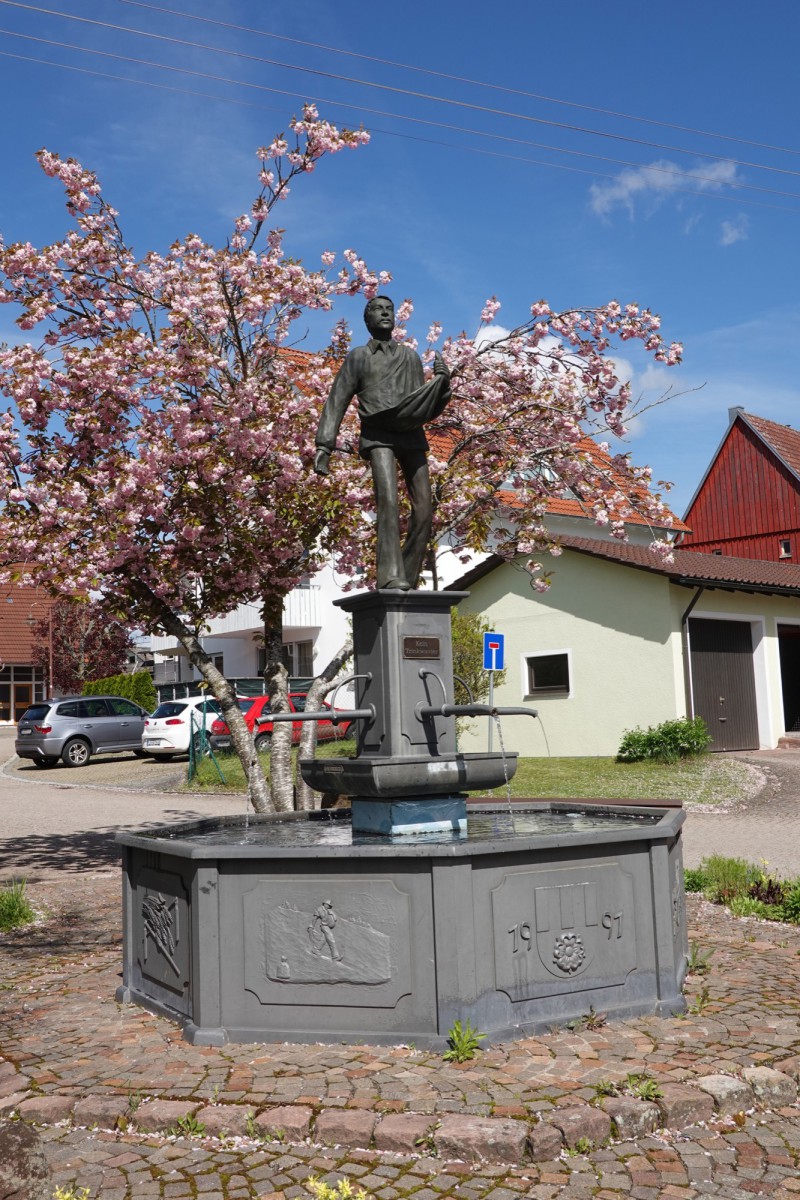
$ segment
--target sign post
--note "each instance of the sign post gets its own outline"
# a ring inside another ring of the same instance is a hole
[[[483,669],[489,671],[489,706],[494,707],[494,672],[504,670],[504,635],[491,632],[483,634]],[[492,753],[494,720],[490,717],[488,733],[488,751]]]

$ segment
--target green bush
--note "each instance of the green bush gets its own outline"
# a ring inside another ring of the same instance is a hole
[[[0,931],[6,932],[32,922],[36,915],[25,894],[26,881],[22,879],[9,882],[0,886]]]
[[[666,721],[657,726],[643,730],[639,728],[625,732],[616,757],[618,762],[637,762],[647,760],[669,763],[704,753],[712,741],[704,721],[700,716],[690,719],[679,719]]]
[[[707,880],[703,890],[707,898],[715,903],[727,904],[735,897],[745,897],[749,895],[749,888],[752,875],[752,867],[743,859],[714,855],[702,861],[701,868]]]
[[[686,892],[695,893],[699,893],[704,891],[708,884],[708,879],[706,874],[702,868],[684,868],[684,887]]]
[[[158,703],[158,697],[152,678],[148,672],[141,671],[130,674],[120,674],[86,683],[83,688],[83,695],[115,695],[129,699],[140,705],[149,712],[153,712]]]
[[[781,906],[784,920],[791,923],[800,924],[800,880],[789,884]]]

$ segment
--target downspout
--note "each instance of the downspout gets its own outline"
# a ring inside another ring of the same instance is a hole
[[[687,715],[690,719],[695,716],[694,708],[690,653],[690,643],[688,629],[688,620],[695,606],[705,590],[705,586],[700,586],[683,614],[681,620],[681,634],[684,674],[685,694]]]

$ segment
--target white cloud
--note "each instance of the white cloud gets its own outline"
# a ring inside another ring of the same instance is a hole
[[[590,190],[592,210],[599,216],[607,216],[618,207],[626,209],[632,219],[637,202],[647,201],[651,206],[659,204],[666,198],[687,189],[691,191],[716,191],[724,187],[735,185],[738,181],[736,164],[727,160],[714,163],[703,163],[689,170],[670,160],[660,159],[648,165],[622,171],[614,180],[592,184]]]
[[[749,229],[749,222],[748,217],[744,214],[739,214],[735,220],[727,220],[722,222],[721,229],[720,243],[724,246],[732,245],[747,238]]]

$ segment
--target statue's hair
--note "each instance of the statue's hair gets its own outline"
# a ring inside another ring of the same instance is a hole
[[[371,298],[365,306],[363,315],[365,323],[371,306],[371,305],[380,300],[387,301],[391,304],[393,309],[395,308],[394,302],[392,301],[390,297],[383,295],[379,295]]]

